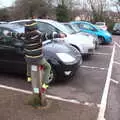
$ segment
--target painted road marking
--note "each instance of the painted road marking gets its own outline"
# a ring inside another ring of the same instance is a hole
[[[77,100],[73,99],[66,99],[61,97],[49,95],[46,95],[46,97],[52,99],[66,102],[77,104],[88,106],[93,106],[100,107],[100,104],[91,103],[87,102],[81,102]],[[33,94],[33,92],[31,91],[21,89],[7,86],[3,85],[0,84],[0,88],[4,88],[5,89],[19,92],[27,94]]]
[[[109,53],[104,53],[94,52],[95,55],[112,55]]]
[[[112,79],[111,80],[112,82],[116,84],[119,84],[119,81]]]
[[[116,61],[114,61],[115,64],[120,65],[120,63]]]
[[[105,110],[106,112],[107,99],[110,85],[112,70],[113,64],[115,52],[116,45],[114,43],[113,47],[111,59],[109,65],[107,76],[107,77],[104,89],[103,94],[101,101],[100,108],[97,120],[104,120]]]
[[[102,45],[98,46],[101,48],[113,48],[113,45],[106,46]]]
[[[118,44],[118,43],[114,41],[114,42],[120,49],[120,44]]]
[[[107,70],[109,69],[107,68],[102,68],[98,67],[90,66],[81,65],[80,67],[85,68],[94,69]]]

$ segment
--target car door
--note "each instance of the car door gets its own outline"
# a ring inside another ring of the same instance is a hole
[[[95,32],[97,32],[95,28],[92,26],[88,24],[84,23],[80,23],[79,26],[81,31],[82,29],[83,32],[87,32],[88,33],[97,35],[97,33]]]
[[[4,71],[5,72],[13,72],[22,73],[23,71],[23,74],[26,70],[26,67],[24,66],[26,66],[24,58],[23,50],[23,46],[21,45],[25,44],[20,40],[17,40],[16,38],[16,40],[11,37],[6,36],[2,33],[7,32],[13,32],[12,30],[5,28],[0,28],[0,39],[1,37],[0,42],[0,70]]]

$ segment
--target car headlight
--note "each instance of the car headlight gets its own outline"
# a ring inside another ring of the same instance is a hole
[[[60,60],[66,63],[75,61],[75,58],[70,55],[66,53],[56,53],[56,54],[59,58]]]

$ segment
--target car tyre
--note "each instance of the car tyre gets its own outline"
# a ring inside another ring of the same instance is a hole
[[[52,67],[51,69],[49,79],[49,84],[55,83],[56,79],[56,75],[57,77],[56,72]]]

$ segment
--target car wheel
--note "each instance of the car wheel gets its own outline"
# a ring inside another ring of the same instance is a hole
[[[80,53],[81,55],[81,53],[80,49],[76,46],[71,44],[71,46],[78,50]]]
[[[98,37],[99,43],[99,44],[103,44],[104,42],[104,38],[103,37]]]
[[[49,81],[48,80],[49,85],[50,83],[54,83],[56,79],[56,73],[54,69],[52,68],[50,72]]]

